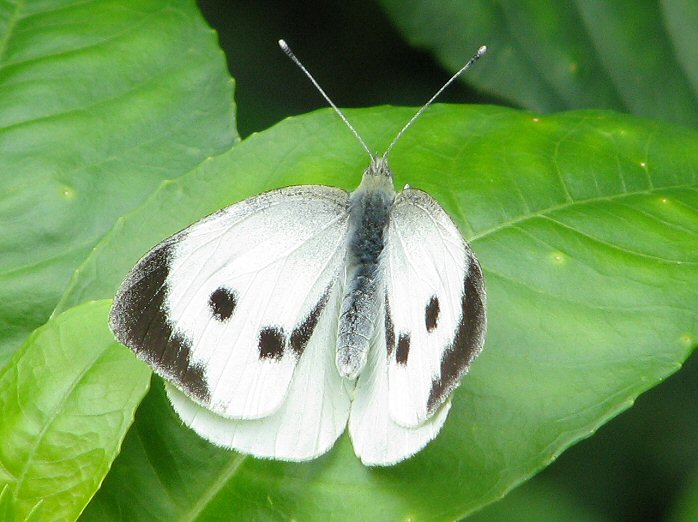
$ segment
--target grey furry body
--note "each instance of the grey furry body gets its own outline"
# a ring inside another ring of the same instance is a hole
[[[364,174],[361,184],[350,196],[349,217],[349,227],[346,260],[345,288],[339,322],[336,362],[340,374],[349,379],[356,378],[366,363],[370,341],[372,337],[381,297],[380,284],[382,275],[380,262],[385,243],[385,236],[389,221],[391,208],[395,197],[392,180],[392,174],[385,160],[381,158],[374,160]]]

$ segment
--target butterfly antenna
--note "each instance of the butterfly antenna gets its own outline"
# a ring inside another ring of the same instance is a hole
[[[333,102],[306,68],[295,55],[285,41],[282,39],[277,42],[283,51],[305,74],[320,93],[329,104],[336,112],[342,120],[352,132],[368,155],[373,159],[373,155],[364,141],[343,113]]]
[[[487,46],[481,46],[476,53],[469,59],[465,65],[452,76],[414,115],[400,131],[396,136],[388,147],[383,155],[383,158],[387,158],[392,149],[406,131],[434,101],[443,91],[465,71],[477,61],[481,57],[487,52]]]

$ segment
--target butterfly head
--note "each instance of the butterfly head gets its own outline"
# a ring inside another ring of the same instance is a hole
[[[385,156],[372,156],[371,162],[364,172],[361,183],[355,192],[373,191],[381,191],[394,197],[395,192],[393,186],[393,174],[391,169]]]
[[[388,180],[392,183],[393,178],[393,174],[391,169],[389,166],[387,157],[385,155],[381,156],[372,156],[370,166],[364,171],[364,176],[372,176],[384,178]]]

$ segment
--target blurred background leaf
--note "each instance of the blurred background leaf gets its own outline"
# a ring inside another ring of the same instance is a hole
[[[583,108],[606,108],[698,127],[698,4],[692,0],[590,2],[567,0],[555,2],[473,0],[469,1],[383,0],[360,2],[298,2],[198,0],[205,17],[218,32],[237,83],[238,127],[242,136],[267,127],[286,116],[325,106],[322,99],[279,51],[275,41],[284,37],[340,106],[421,105],[480,45],[487,44],[490,52],[439,100],[443,102],[493,102],[544,112]]]
[[[400,29],[406,40],[417,47],[430,50],[448,70],[457,70],[463,61],[463,44],[476,48],[485,42],[492,52],[485,64],[463,79],[518,106],[541,112],[548,112],[579,108],[607,108],[694,126],[698,126],[698,61],[696,57],[698,37],[698,3],[687,0],[615,0],[611,2],[568,0],[553,2],[537,2],[533,0],[506,0],[494,2],[488,0],[433,2],[426,0],[380,0],[389,17]]]

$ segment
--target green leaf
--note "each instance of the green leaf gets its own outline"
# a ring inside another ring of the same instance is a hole
[[[698,38],[698,4],[685,0],[652,1],[618,0],[611,2],[572,1],[540,2],[525,0],[447,2],[380,0],[392,20],[411,44],[432,51],[448,70],[456,71],[479,45],[486,44],[491,52],[464,76],[463,80],[525,108],[546,112],[577,108],[610,108],[696,127],[698,120],[698,69],[695,44]]]
[[[99,487],[110,466],[133,419],[133,414],[148,388],[150,371],[134,355],[116,342],[106,325],[110,301],[88,302],[61,314],[33,333],[0,375],[0,487],[0,513],[11,514],[6,520],[68,520],[77,518]]]
[[[163,180],[181,175],[209,156],[229,148],[236,141],[231,83],[215,36],[190,0],[109,0],[98,2],[76,2],[72,0],[18,2],[0,0],[0,222],[2,226],[0,249],[0,367],[33,329],[45,322],[73,272],[101,236],[110,229],[116,218],[138,205]]]
[[[0,492],[0,520],[18,522],[33,522],[41,520],[40,512],[43,504],[42,500],[37,502],[26,515],[21,516],[17,513],[16,504],[12,496],[10,488],[8,484],[4,484]]]
[[[356,458],[345,435],[329,454],[304,465],[263,461],[210,446],[181,426],[164,399],[159,382],[149,394],[110,476],[84,515],[86,519],[107,520],[142,518],[144,512],[152,520],[215,519],[234,513],[236,519],[396,519],[451,520],[490,503],[552,461],[560,452],[632,404],[635,397],[676,370],[696,345],[698,318],[698,135],[694,131],[607,112],[577,112],[541,117],[499,107],[434,106],[397,145],[391,157],[397,188],[407,183],[431,192],[453,216],[483,264],[489,295],[489,333],[485,350],[455,394],[453,409],[442,433],[423,452],[399,465],[384,469],[365,469]],[[76,274],[60,306],[64,309],[84,300],[112,296],[124,274],[146,250],[165,237],[210,212],[261,191],[289,184],[319,183],[353,188],[368,160],[350,134],[329,110],[309,115],[288,119],[270,130],[250,137],[226,154],[207,161],[189,175],[167,183],[142,206],[119,222]],[[371,147],[381,151],[412,113],[413,109],[377,108],[347,112]]]

